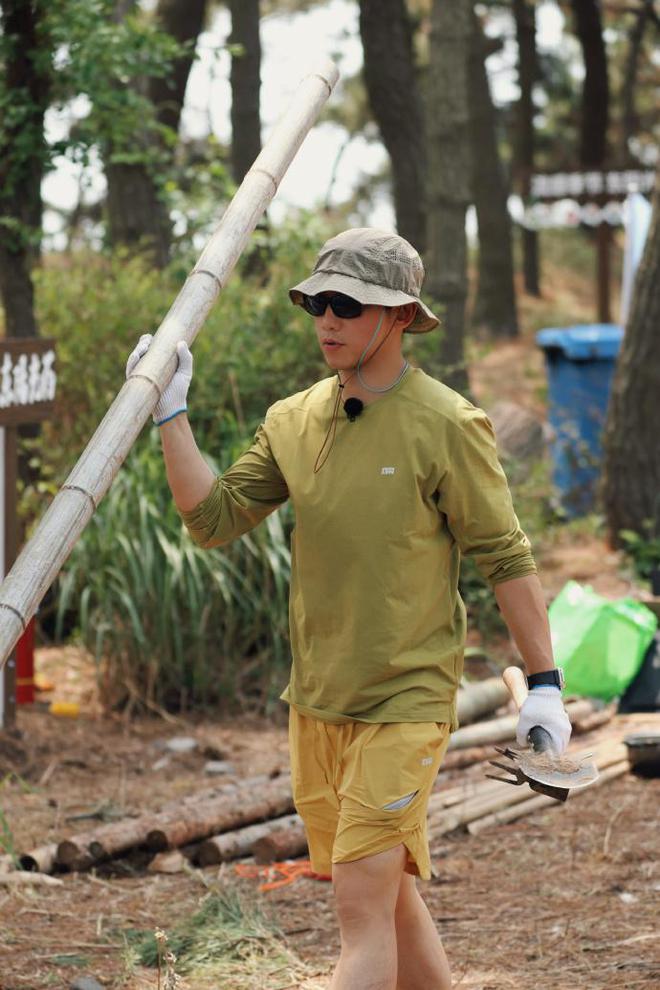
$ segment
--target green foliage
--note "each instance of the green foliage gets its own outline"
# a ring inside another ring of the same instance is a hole
[[[287,601],[290,567],[287,512],[270,516],[262,526],[221,551],[204,551],[195,546],[187,535],[169,493],[155,430],[135,449],[73,551],[58,592],[58,625],[71,607],[77,607],[80,638],[97,659],[104,697],[109,704],[181,710],[232,701],[267,708],[286,682],[288,663]],[[209,464],[217,472],[227,465]]]
[[[641,524],[642,533],[627,529],[621,530],[618,534],[626,554],[630,559],[638,576],[644,580],[656,583],[660,580],[660,531],[652,519],[647,519]]]

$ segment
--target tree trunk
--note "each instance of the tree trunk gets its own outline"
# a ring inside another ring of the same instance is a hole
[[[621,94],[621,122],[618,153],[618,162],[621,167],[636,164],[630,150],[630,141],[638,131],[638,117],[635,105],[635,97],[640,57],[645,29],[654,12],[654,0],[642,0],[642,5],[636,13],[634,22],[629,34],[629,46],[625,64],[624,77]]]
[[[196,42],[204,26],[208,0],[159,0],[156,12],[156,20],[160,28],[183,45],[187,45],[187,53],[175,61],[171,74],[150,79],[148,89],[149,97],[155,108],[156,116],[159,122],[176,133],[178,132],[188,79],[194,58]]]
[[[260,97],[260,75],[261,57],[259,0],[230,0],[232,27],[229,43],[241,46],[241,52],[232,53],[230,78],[232,95],[231,116],[232,135],[231,164],[234,181],[239,184],[255,160],[261,148]]]
[[[422,253],[426,245],[426,229],[425,192],[426,178],[425,128],[423,106],[415,71],[411,24],[404,0],[360,0],[360,30],[364,54],[364,78],[371,108],[391,160],[397,231]]]
[[[604,450],[602,496],[611,542],[617,546],[620,529],[629,529],[649,538],[643,527],[644,520],[651,520],[660,529],[660,435],[657,428],[658,410],[658,369],[660,365],[660,279],[660,170],[656,176],[653,216],[643,256],[636,277],[630,313],[613,382],[604,434]]]
[[[168,263],[171,234],[171,228],[167,208],[148,167],[143,163],[129,164],[113,161],[113,150],[106,154],[107,202],[108,230],[110,243],[114,246],[121,245],[133,250],[144,251],[160,269]]]
[[[511,338],[518,335],[518,326],[513,275],[513,256],[511,223],[508,207],[508,187],[498,147],[496,112],[491,95],[485,61],[487,53],[482,29],[477,16],[473,13],[473,32],[470,52],[469,75],[470,126],[473,196],[477,214],[479,239],[478,286],[472,322],[494,337]]]
[[[468,83],[468,60],[472,27],[472,4],[467,0],[457,0],[452,5],[443,0],[434,0],[431,12],[431,36],[429,69],[428,134],[429,171],[428,175],[427,292],[443,306],[441,344],[438,356],[443,368],[443,379],[449,386],[464,393],[469,388],[464,353],[465,308],[467,293],[467,249],[465,227],[465,214],[470,201],[470,169]]]
[[[0,7],[0,26],[6,53],[2,67],[7,103],[14,111],[13,118],[4,123],[4,138],[0,151],[0,296],[5,314],[5,335],[25,338],[38,336],[31,271],[39,252],[42,206],[40,190],[46,151],[43,129],[44,115],[49,102],[51,85],[50,66],[50,40],[44,35],[43,16],[46,5],[42,2],[25,3],[20,0],[2,0]]]
[[[153,166],[141,162],[128,164],[121,161],[124,147],[109,147],[105,153],[105,169],[108,186],[107,205],[109,238],[112,245],[122,245],[148,253],[158,267],[164,267],[168,262],[171,239],[171,224],[166,202],[153,171]],[[175,62],[170,75],[149,80],[146,90],[159,123],[177,132],[188,78],[194,54],[194,45],[203,25],[206,9],[206,0],[160,0],[154,17],[161,28],[182,44],[189,44],[188,53]],[[138,149],[142,147],[146,155],[157,139],[144,133],[135,135],[133,140]],[[127,15],[135,0],[116,0],[114,16],[117,21]]]
[[[607,156],[607,136],[609,105],[609,94],[606,53],[602,29],[599,0],[571,0],[576,24],[576,30],[583,52],[585,75],[582,97],[579,157],[582,168],[597,168],[604,166]]]
[[[528,206],[534,165],[535,144],[533,86],[538,76],[538,66],[536,44],[535,11],[534,3],[527,0],[512,0],[518,47],[518,79],[520,94],[516,109],[516,131],[514,160],[519,192],[524,204]],[[522,226],[523,279],[525,291],[532,296],[540,297],[539,248],[537,231]]]

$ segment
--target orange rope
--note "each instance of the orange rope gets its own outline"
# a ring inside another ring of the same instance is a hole
[[[237,864],[234,868],[237,875],[243,878],[250,879],[264,878],[266,882],[260,883],[258,890],[263,891],[269,891],[294,883],[300,876],[321,881],[331,881],[331,875],[318,873],[312,870],[310,860],[292,860],[261,866],[250,864]]]

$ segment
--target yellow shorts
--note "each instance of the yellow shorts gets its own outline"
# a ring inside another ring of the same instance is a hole
[[[449,740],[449,724],[431,722],[377,723],[354,722],[336,725],[302,715],[291,706],[289,717],[289,741],[294,803],[305,824],[313,870],[329,875],[333,863],[349,862],[382,852],[402,843],[408,851],[407,872],[429,880],[431,873],[426,820],[428,799]]]

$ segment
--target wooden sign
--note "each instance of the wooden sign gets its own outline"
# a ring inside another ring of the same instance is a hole
[[[23,423],[38,422],[53,414],[56,389],[56,354],[53,340],[45,339],[0,338],[0,581],[13,565],[18,551],[19,533],[17,510],[18,449],[17,442],[17,427]],[[0,675],[0,729],[13,726],[15,719],[16,689],[16,659],[13,653]]]
[[[573,199],[580,203],[587,202],[602,203],[609,200],[616,201],[624,200],[630,192],[650,194],[654,189],[655,175],[654,170],[641,169],[619,170],[584,170],[535,173],[531,176],[530,196],[532,200],[553,201],[565,199]]]
[[[55,352],[53,340],[35,339],[5,338],[0,340],[0,426],[15,426],[23,423],[40,421],[50,417],[53,412],[56,387]]]

